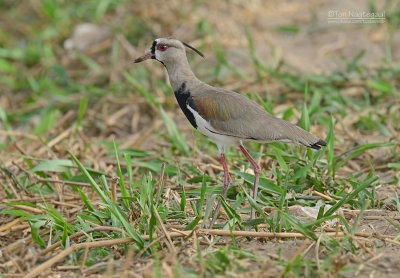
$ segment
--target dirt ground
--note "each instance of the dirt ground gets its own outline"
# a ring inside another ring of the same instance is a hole
[[[226,52],[230,62],[248,75],[253,74],[246,36],[246,26],[252,26],[254,43],[257,57],[268,65],[277,66],[283,61],[290,70],[306,74],[329,72],[345,68],[343,60],[351,60],[365,48],[366,54],[362,57],[361,62],[371,68],[381,64],[388,51],[387,47],[389,40],[394,47],[390,51],[391,60],[399,62],[400,58],[400,30],[395,30],[390,38],[387,25],[353,24],[336,24],[328,22],[328,12],[334,10],[368,10],[368,1],[330,1],[268,1],[256,0],[247,2],[236,0],[232,1],[205,1],[203,6],[181,5],[181,13],[190,14],[192,8],[196,11],[181,24],[172,23],[167,27],[159,25],[160,37],[167,36],[177,37],[196,45],[194,37],[199,19],[206,18]],[[395,206],[387,204],[382,210],[366,210],[355,232],[376,235],[372,238],[356,239],[360,255],[348,254],[337,254],[336,260],[331,262],[339,269],[344,265],[358,265],[339,274],[348,277],[400,277],[400,245],[384,239],[383,235],[395,237],[399,235],[399,230],[389,223],[388,219],[399,225],[400,215]],[[279,277],[285,269],[272,263],[280,259],[279,254],[286,260],[290,261],[306,240],[280,240],[244,239],[239,241],[239,247],[270,259],[258,263],[250,273],[227,273],[232,277]],[[160,139],[151,133],[143,143],[131,134],[133,124],[130,118],[121,119],[119,115],[114,114],[114,118],[105,115],[97,116],[93,114],[88,116],[105,121],[102,134],[99,128],[87,135],[87,140],[95,142],[112,138],[111,134],[117,129],[118,141],[125,142],[127,146],[131,143],[144,150],[154,150],[154,142]],[[17,257],[11,257],[4,252],[20,241],[29,239],[30,228],[16,223],[14,230],[0,229],[0,268],[17,271],[13,259],[18,257],[16,265],[35,264],[40,248],[33,247],[21,248]],[[23,160],[15,158],[15,153],[23,153],[30,156],[43,157],[52,157],[40,141],[29,143],[14,144],[0,151],[1,159],[18,174],[24,169]],[[175,9],[156,9],[164,0],[138,2],[134,10],[140,10],[143,16],[157,24],[157,18],[164,17],[174,18]],[[373,132],[369,138],[352,126],[345,123],[355,119],[343,119],[342,125],[338,125],[336,135],[345,139],[354,138],[360,142],[374,142],[387,140],[382,136]],[[93,110],[107,107],[114,111],[126,110],[121,115],[133,115],[141,110],[140,104],[125,106],[126,100],[114,100],[104,97]],[[214,67],[218,62],[216,58],[207,54],[205,61],[196,60],[193,66],[198,75],[211,80],[209,69]],[[396,192],[400,194],[400,184],[386,184],[376,188],[377,199],[385,203],[390,201]],[[93,146],[96,157],[91,158],[98,163],[98,167],[104,169],[110,166],[106,150],[101,146]],[[250,90],[258,90],[261,85],[237,82],[236,77],[226,76],[222,84],[226,89],[250,86]],[[196,136],[181,113],[174,115],[174,119],[189,140],[194,141]],[[159,128],[162,122],[152,122],[152,117],[150,113],[138,121],[136,127],[139,131],[151,123],[150,133]],[[319,255],[323,260],[324,254],[318,254],[318,243],[308,242],[308,250],[303,259],[315,258]],[[9,109],[19,109],[16,98],[10,98],[11,92],[5,92],[1,99],[0,103],[10,104]],[[384,180],[391,181],[396,174],[393,170],[383,167],[375,172]],[[64,115],[64,121],[49,135],[54,137],[61,133],[71,120],[70,115]],[[154,262],[138,262],[142,264],[140,276],[151,277],[151,268]],[[349,223],[354,223],[359,211],[347,210],[342,212]],[[277,32],[276,27],[283,26],[300,26],[301,32]],[[278,96],[282,91],[282,86],[273,83],[268,89],[272,97]],[[15,220],[13,216],[0,214],[0,228]],[[344,176],[356,171],[357,165],[345,166],[338,174]],[[144,40],[133,51],[133,55],[140,55],[150,42]],[[55,153],[65,155],[65,147],[59,142],[55,142]],[[354,95],[362,93],[355,88],[343,89],[342,93]],[[278,110],[294,103],[300,96],[296,93],[289,104],[278,104]],[[386,157],[386,153],[373,150],[368,157]],[[147,65],[158,75],[162,70],[158,65]],[[380,11],[384,8],[384,1],[375,3]],[[0,189],[0,200],[6,200],[6,193]],[[0,210],[10,208],[0,202]],[[75,150],[90,153],[86,147]],[[168,142],[157,142],[158,145],[168,145]],[[110,23],[118,22],[114,18]]]

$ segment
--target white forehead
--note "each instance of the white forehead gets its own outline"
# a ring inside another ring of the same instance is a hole
[[[168,38],[158,38],[156,39],[155,40],[155,41],[157,44],[160,43],[167,41],[173,41],[176,39]]]
[[[164,38],[157,38],[156,40],[155,38],[156,44],[158,44],[169,39]]]

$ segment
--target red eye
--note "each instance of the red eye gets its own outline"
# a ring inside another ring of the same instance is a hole
[[[161,44],[157,45],[157,50],[164,52],[165,51],[169,48],[168,47],[166,44]]]

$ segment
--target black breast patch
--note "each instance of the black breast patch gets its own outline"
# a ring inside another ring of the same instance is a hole
[[[193,127],[197,129],[197,124],[195,118],[193,114],[187,107],[188,104],[192,109],[196,110],[194,111],[198,111],[198,110],[188,89],[186,89],[186,84],[184,81],[180,86],[174,93],[178,103],[183,112]]]

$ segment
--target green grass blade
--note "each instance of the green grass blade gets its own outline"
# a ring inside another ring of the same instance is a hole
[[[68,152],[77,165],[78,167],[84,175],[88,180],[91,186],[104,203],[109,203],[110,201],[110,199],[97,184],[89,173],[86,169],[80,162],[73,154],[72,152],[68,150]]]
[[[240,227],[242,226],[241,222],[242,222],[240,217],[232,207],[226,202],[225,198],[223,198],[220,194],[219,197],[221,201],[222,207],[224,208],[228,215],[231,219],[235,219]]]
[[[264,190],[277,194],[282,194],[283,190],[278,186],[269,180],[264,178],[260,177],[259,182],[259,187]],[[251,184],[255,183],[254,182],[254,175],[249,174],[247,173],[241,172],[234,170],[229,171],[233,173],[236,175],[241,177],[245,179],[245,181]]]
[[[365,180],[351,193],[349,194],[334,205],[323,215],[325,216],[329,216],[331,215],[343,205],[345,204],[356,196],[363,190],[365,189],[374,182],[378,180],[378,178],[376,175]]]
[[[89,211],[95,211],[94,207],[93,207],[90,199],[86,196],[82,190],[78,187],[77,189],[80,196],[85,205]]]
[[[117,166],[117,174],[119,178],[118,180],[121,192],[121,195],[123,199],[123,202],[127,209],[131,208],[130,207],[128,199],[129,195],[126,189],[124,180],[120,165],[118,153],[115,142],[113,139],[113,144],[114,152],[116,160]]]
[[[77,122],[77,126],[80,127],[82,126],[82,121],[84,117],[87,106],[87,103],[88,101],[86,97],[84,97],[82,98],[81,99],[78,114]]]
[[[370,202],[368,201],[370,200],[364,200],[364,201],[361,208],[359,213],[358,213],[356,218],[353,224],[353,226],[351,230],[351,234],[354,235],[355,235],[356,230],[358,226],[358,225],[362,219],[362,217],[365,211],[368,207]]]
[[[125,214],[121,209],[120,207],[113,203],[111,207],[112,208],[111,210],[112,212],[118,219],[122,224],[126,230],[130,237],[132,237],[137,243],[141,250],[142,247],[143,249],[144,243],[144,241],[140,234],[136,232],[136,231],[128,221]]]
[[[199,222],[202,219],[200,218],[202,217],[198,216],[186,226],[184,230],[193,230]]]
[[[190,156],[190,154],[189,147],[187,143],[187,140],[184,136],[179,130],[176,124],[168,115],[162,107],[160,105],[160,110],[163,121],[167,129],[172,141],[174,146],[186,156]]]
[[[125,153],[123,154],[126,165],[126,168],[128,176],[129,184],[128,183],[129,192],[130,196],[133,196],[134,189],[133,186],[133,178],[132,165],[131,156],[129,153]]]
[[[332,115],[331,113],[330,118],[328,130],[328,134],[326,140],[328,147],[327,146],[328,149],[327,154],[328,164],[330,167],[333,179],[334,178],[335,178],[336,165],[335,164],[334,145],[334,138],[335,140],[334,133],[334,120]]]
[[[275,153],[275,156],[279,164],[284,172],[288,172],[289,168],[284,159],[282,155],[281,156],[282,150],[273,145],[268,146],[273,149]]]
[[[31,236],[35,243],[39,245],[44,248],[46,247],[46,245],[39,233],[39,229],[43,226],[45,226],[45,223],[48,221],[38,221],[34,222],[32,221],[28,221],[29,226],[30,224],[31,232]]]
[[[366,144],[360,145],[348,151],[350,154],[336,164],[336,169],[341,167],[343,165],[348,161],[356,157],[362,153],[370,149],[381,147],[390,147],[395,145],[397,143],[369,143],[371,144]],[[340,154],[337,158],[336,156],[336,160],[338,160],[341,155]]]
[[[310,120],[307,106],[308,88],[308,83],[306,80],[304,91],[304,103],[301,116],[300,123],[300,127],[307,131],[311,130],[310,129]]]
[[[186,209],[186,195],[184,187],[182,189],[182,195],[181,199],[180,206],[181,211],[185,213]]]
[[[204,203],[206,190],[207,190],[206,185],[206,179],[204,174],[203,173],[202,180],[202,185],[200,195],[200,209],[202,212],[202,208]]]
[[[214,194],[208,199],[205,211],[203,218],[203,222],[202,223],[201,228],[204,228],[207,223],[207,221],[210,215],[213,208],[213,205],[217,196],[219,196],[216,194]]]
[[[272,230],[274,226],[272,222],[267,216],[264,212],[260,205],[244,190],[245,196],[246,194],[247,199],[252,207],[258,212],[269,226],[269,229]]]
[[[157,106],[161,105],[159,103],[150,92],[150,91],[143,88],[141,84],[137,80],[134,74],[128,72],[124,72],[123,74],[126,79],[135,87],[136,91],[140,93],[148,102],[156,106]]]
[[[396,191],[395,194],[395,200],[398,212],[400,212],[400,200],[398,195]]]
[[[99,73],[100,73],[103,71],[101,66],[95,61],[89,57],[85,55],[80,52],[76,51],[75,53],[78,59],[83,63],[91,70],[94,72]]]
[[[30,172],[60,172],[62,173],[70,171],[68,170],[73,167],[73,164],[71,160],[44,160],[44,161],[35,166],[34,168],[30,169]]]
[[[62,241],[61,239],[62,245],[65,249],[67,245],[68,231],[67,224],[65,223],[64,222],[62,237]]]

